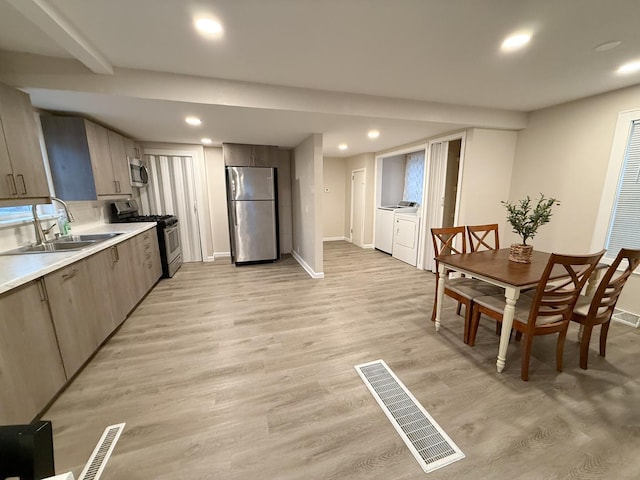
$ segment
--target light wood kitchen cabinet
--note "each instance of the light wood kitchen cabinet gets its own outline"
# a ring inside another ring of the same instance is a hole
[[[102,330],[100,308],[95,302],[87,267],[86,261],[82,260],[50,274],[44,277],[49,303],[62,358],[66,372],[69,377],[73,376],[97,349],[102,341],[101,334]]]
[[[5,204],[44,203],[50,194],[42,155],[38,138],[38,128],[29,96],[20,91],[0,83],[0,150],[0,199]],[[13,200],[5,203],[4,200]]]
[[[142,148],[138,143],[131,139],[124,137],[125,149],[125,153],[128,158],[134,158],[132,159],[142,160]]]
[[[136,282],[136,278],[141,274],[135,263],[135,249],[136,237],[132,238],[111,247],[112,263],[110,267],[109,273],[111,280],[111,289],[114,303],[113,306],[116,324],[119,325],[127,316],[135,306],[140,299],[139,291],[135,288]]]
[[[36,280],[0,295],[0,386],[0,424],[25,424],[31,422],[63,386],[67,379],[65,374],[41,280]]]
[[[108,129],[108,139],[111,163],[113,168],[113,177],[115,184],[117,194],[132,194],[132,190],[129,172],[129,165],[125,149],[125,140],[123,136]]]
[[[125,140],[123,136],[91,121],[80,117],[49,115],[41,115],[41,122],[54,184],[57,196],[65,200],[97,200],[125,198],[133,194],[130,182],[128,161],[125,152]]]
[[[160,260],[158,241],[155,228],[142,233],[134,238],[135,264],[135,269],[140,273],[134,277],[135,288],[138,298],[142,298],[155,284],[162,274],[162,268]]]
[[[114,249],[112,247],[90,256],[85,259],[89,281],[94,301],[96,316],[97,331],[100,343],[106,339],[122,321],[124,317],[120,318],[118,313],[118,300],[115,296],[113,288],[113,284],[119,280],[114,278],[112,272],[115,259]]]

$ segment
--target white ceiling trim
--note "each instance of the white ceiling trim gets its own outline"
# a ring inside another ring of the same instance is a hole
[[[10,4],[19,11],[58,44],[82,63],[94,73],[112,75],[113,67],[106,57],[100,53],[80,31],[46,0],[8,0]]]

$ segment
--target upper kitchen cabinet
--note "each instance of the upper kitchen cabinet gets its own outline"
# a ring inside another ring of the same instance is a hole
[[[29,95],[0,83],[0,174],[3,178],[0,182],[0,201],[5,204],[45,203],[50,195],[43,159],[38,138],[38,129]]]
[[[124,140],[126,158],[130,159],[142,160],[142,150],[140,146],[133,140],[125,137]]]
[[[42,115],[41,122],[56,195],[64,200],[91,200],[128,197],[132,192],[129,175],[129,169],[125,146],[125,138],[121,135],[81,117]]]
[[[279,160],[279,148],[274,146],[239,144],[223,143],[223,157],[226,166],[237,166],[266,167],[275,166]]]
[[[108,133],[109,146],[111,161],[113,169],[113,177],[115,184],[116,194],[132,195],[132,190],[129,172],[129,164],[125,148],[125,138],[121,135],[115,132],[109,130]],[[100,189],[97,194],[101,195]]]

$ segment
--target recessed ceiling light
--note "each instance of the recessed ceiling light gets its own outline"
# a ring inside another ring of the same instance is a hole
[[[198,126],[201,125],[202,121],[198,118],[193,116],[190,116],[185,118],[185,122],[190,125],[194,126]]]
[[[343,151],[347,149],[348,147],[348,145],[346,143],[342,143],[338,145],[338,148]]]
[[[207,144],[207,145],[212,143],[212,139],[210,138],[202,138],[201,141],[201,143],[206,144]]]
[[[610,41],[601,44],[595,47],[594,48],[595,51],[600,52],[611,50],[621,45],[623,43],[620,41]]]
[[[370,130],[367,134],[367,135],[370,139],[374,139],[379,137],[380,133],[378,130]]]
[[[519,33],[510,36],[505,39],[500,48],[504,51],[513,51],[521,48],[528,44],[531,38],[531,33]]]
[[[640,61],[635,61],[624,64],[617,69],[616,73],[621,74],[629,74],[634,73],[638,71],[640,71]]]
[[[211,18],[207,17],[200,17],[194,19],[194,26],[199,32],[205,36],[212,38],[217,38],[223,35],[223,29],[221,23]]]

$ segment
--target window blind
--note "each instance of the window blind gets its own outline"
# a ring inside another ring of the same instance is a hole
[[[640,119],[632,123],[631,130],[620,177],[606,244],[606,258],[615,258],[621,248],[640,248]]]

